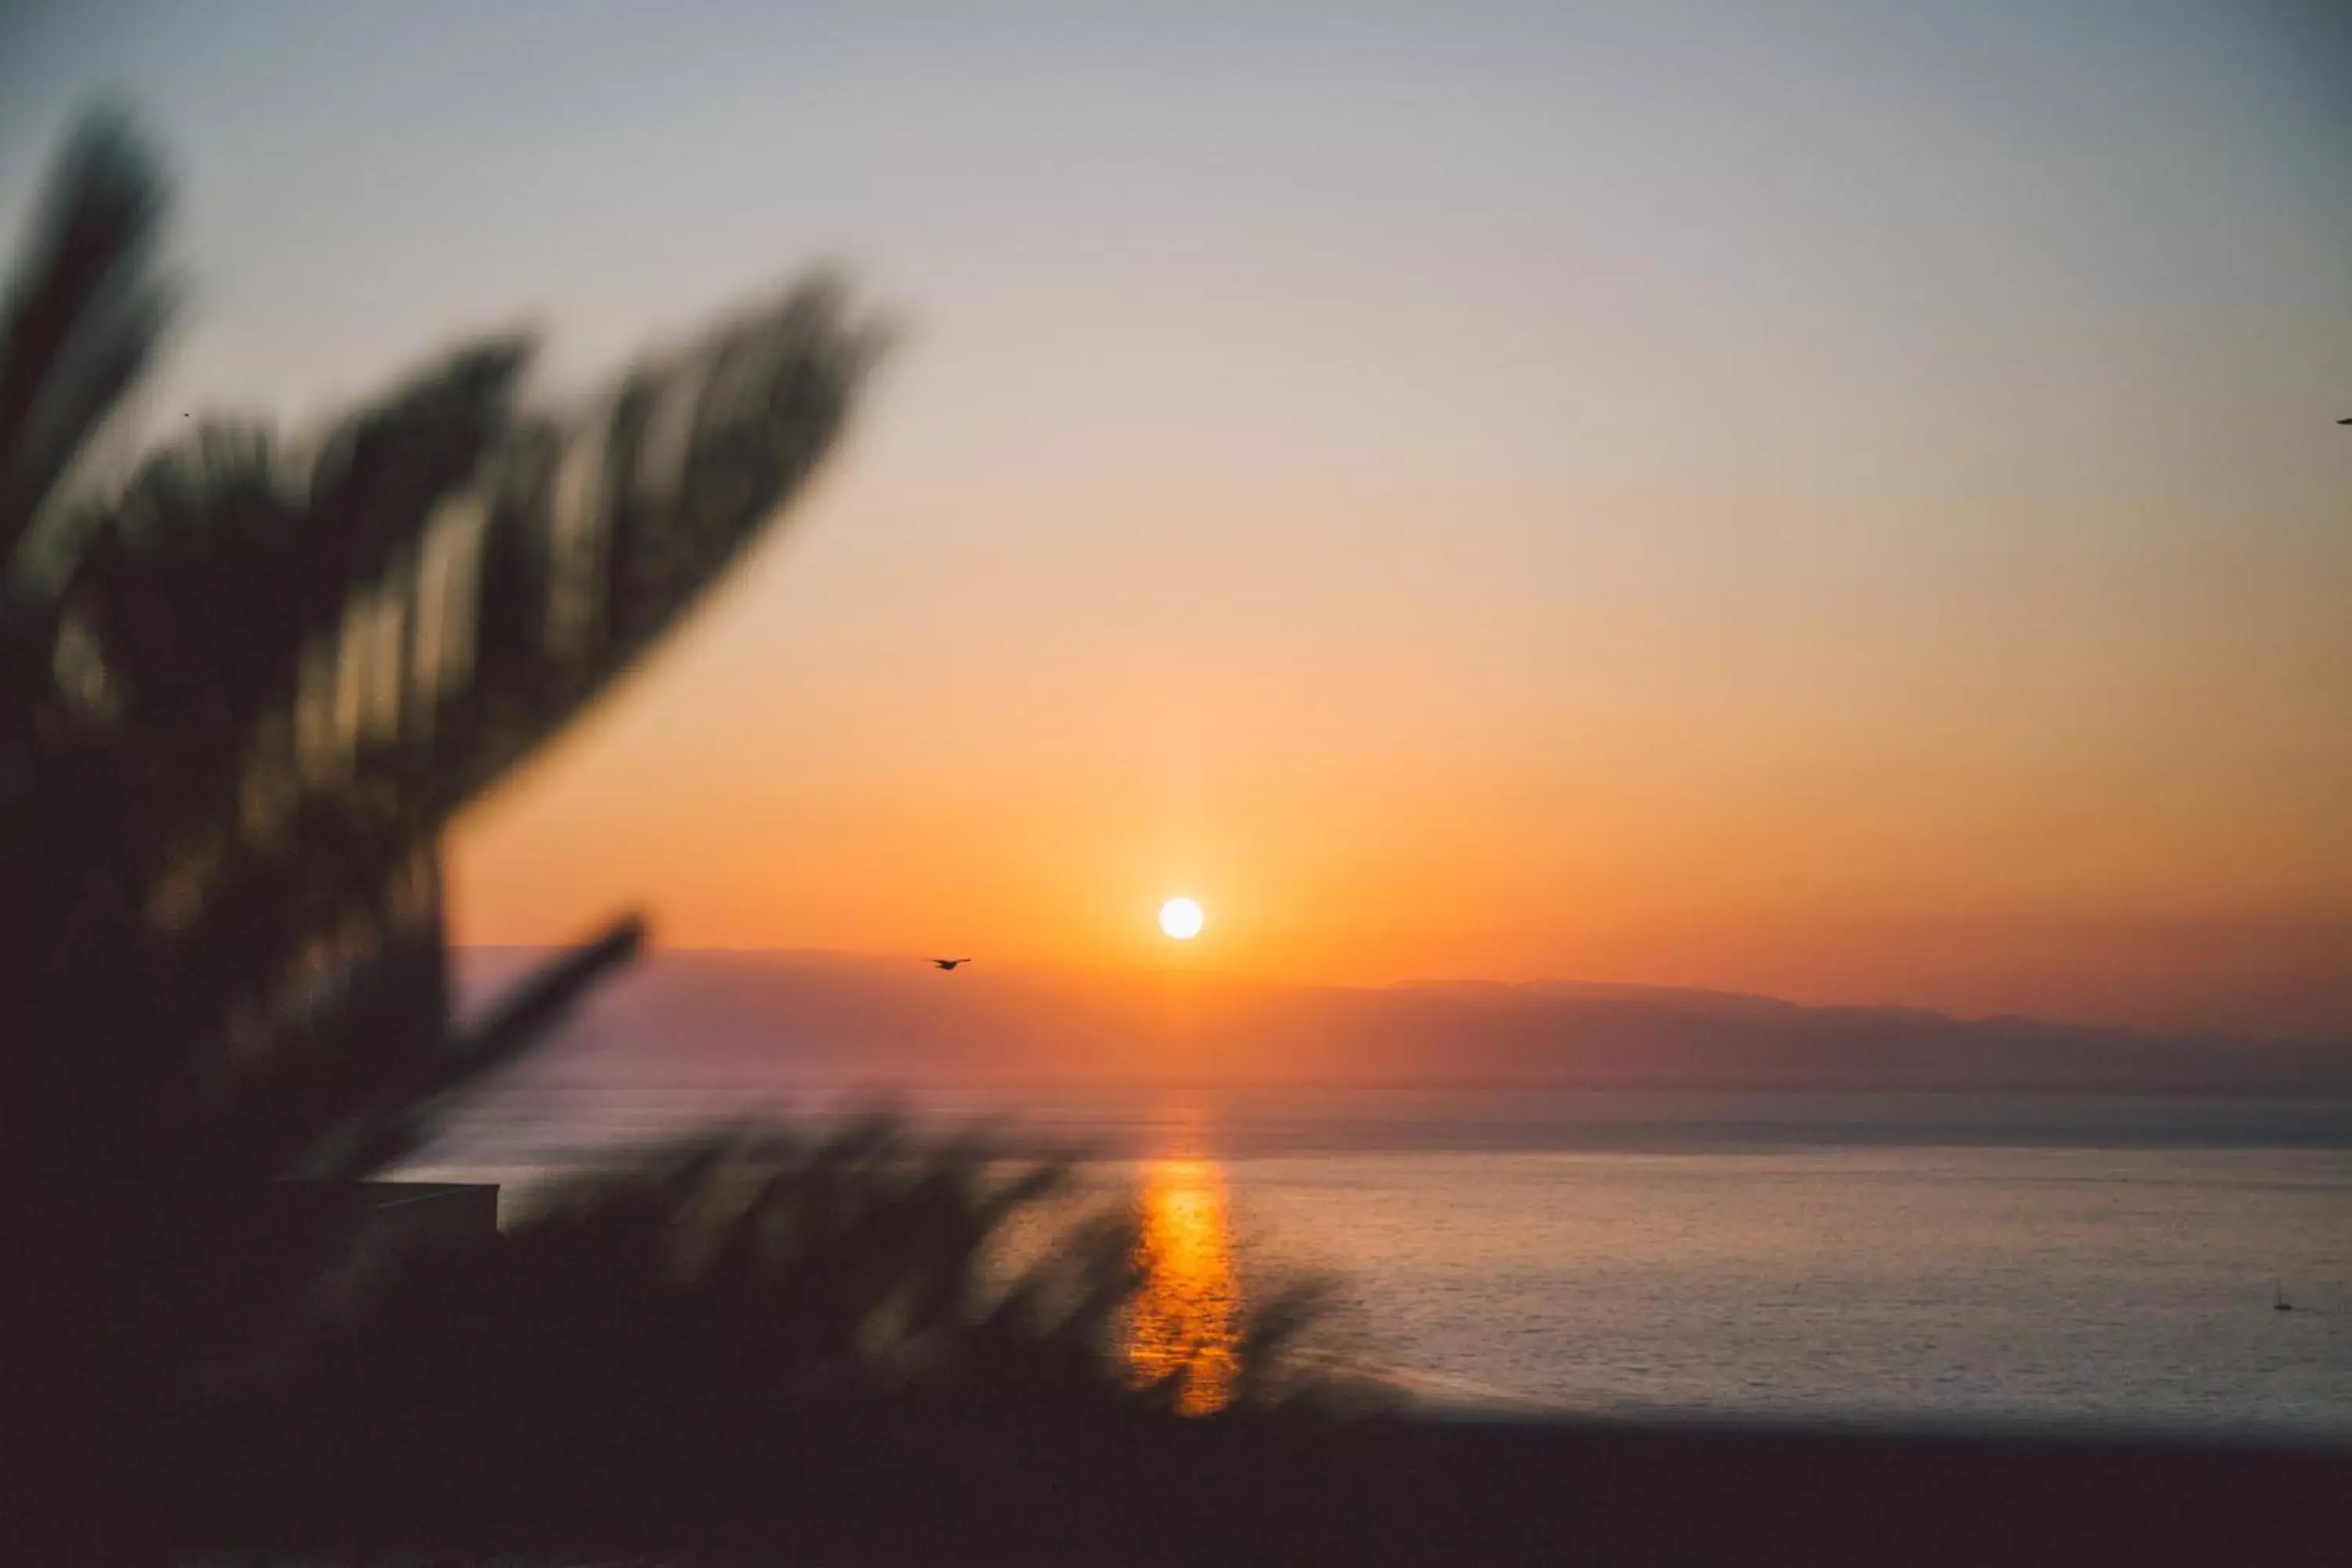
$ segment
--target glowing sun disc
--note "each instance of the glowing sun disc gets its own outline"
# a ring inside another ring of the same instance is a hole
[[[1167,936],[1179,940],[1189,940],[1198,935],[1205,922],[1201,904],[1191,899],[1180,897],[1168,900],[1160,910],[1159,920],[1160,928]]]

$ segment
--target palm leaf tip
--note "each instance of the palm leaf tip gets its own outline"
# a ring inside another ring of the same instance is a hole
[[[154,255],[168,199],[158,160],[130,121],[117,112],[101,112],[88,119],[74,135],[47,191],[27,254],[11,288],[0,330],[0,562],[9,555],[70,464],[142,370],[169,315],[172,291],[155,274]]]
[[[435,735],[448,790],[427,809],[437,820],[490,784],[624,677],[778,519],[838,437],[885,333],[851,314],[841,284],[824,277],[793,289],[771,307],[730,321],[688,350],[641,365],[583,419],[523,433],[473,492],[456,498],[433,527],[434,587]]]

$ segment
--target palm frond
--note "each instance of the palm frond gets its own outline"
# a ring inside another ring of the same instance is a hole
[[[99,754],[114,832],[78,874],[110,874],[145,917],[178,1021],[157,1035],[279,1040],[300,1059],[316,1048],[315,993],[378,945],[396,955],[404,928],[385,913],[445,823],[625,675],[764,529],[833,440],[877,338],[850,320],[835,286],[817,282],[628,377],[587,416],[568,426],[516,416],[511,394],[528,351],[517,338],[461,350],[338,429],[301,473],[264,431],[212,426],[147,463],[85,542],[59,597],[61,637],[83,649],[89,697],[59,689],[60,724]],[[256,1102],[322,1111],[299,1068]]]
[[[417,593],[418,612],[433,635],[421,637],[417,723],[436,758],[426,811],[437,821],[487,788],[620,679],[768,528],[835,440],[881,339],[872,325],[851,320],[840,288],[823,279],[797,288],[773,307],[727,324],[688,353],[635,373],[585,420],[523,440],[482,489],[450,504],[433,540],[440,604]]]
[[[63,500],[62,480],[150,357],[172,301],[153,266],[164,188],[147,151],[119,119],[95,120],[72,142],[0,322],[0,1191],[73,1205],[85,1259],[27,1293],[32,1339],[90,1351],[111,1334],[83,1323],[85,1299],[110,1301],[142,1323],[106,1258],[126,1247],[175,1259],[168,1290],[212,1270],[222,1229],[275,1177],[366,1175],[414,1148],[462,1087],[517,1057],[642,941],[632,921],[556,963],[468,1033],[453,1021],[439,842],[446,824],[620,681],[768,528],[835,441],[880,341],[830,280],[811,282],[631,373],[576,419],[524,413],[517,404],[530,342],[494,336],[444,356],[296,454],[265,427],[208,422],[145,461],[116,496]]]
[[[836,435],[877,337],[849,321],[835,289],[819,283],[719,331],[692,352],[633,374],[594,414],[570,426],[523,423],[485,454],[462,487],[415,482],[456,471],[416,459],[380,464],[394,478],[364,484],[364,441],[331,454],[320,510],[371,521],[349,528],[306,525],[363,539],[325,577],[345,584],[339,600],[312,605],[307,636],[282,650],[280,698],[247,719],[234,746],[211,756],[235,763],[233,795],[190,814],[157,865],[150,901],[193,926],[215,910],[287,901],[286,875],[298,854],[312,868],[336,834],[353,849],[354,870],[390,868],[625,675],[777,515]],[[364,902],[372,872],[344,884]],[[383,492],[404,481],[395,505]]]
[[[323,1174],[346,1179],[371,1175],[413,1153],[432,1137],[440,1117],[468,1086],[530,1052],[594,985],[637,957],[646,938],[643,921],[634,915],[617,921],[598,938],[569,952],[515,985],[479,1024],[453,1037],[441,1018],[430,1044],[411,1043],[392,1079],[353,1098],[365,1119],[331,1163],[319,1163]],[[446,998],[446,960],[442,959],[436,974]]]
[[[89,121],[71,142],[46,195],[28,257],[10,292],[0,327],[0,585],[30,525],[69,466],[145,365],[171,311],[171,290],[155,277],[153,256],[165,205],[165,192],[154,158],[127,121],[111,114]]]

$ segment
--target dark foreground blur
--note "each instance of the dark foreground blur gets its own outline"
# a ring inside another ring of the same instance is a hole
[[[439,847],[445,826],[632,669],[793,500],[843,427],[878,340],[831,284],[807,284],[628,373],[583,410],[544,414],[520,397],[529,343],[507,335],[458,349],[303,444],[255,426],[197,421],[121,477],[90,472],[88,455],[153,353],[174,299],[157,256],[166,190],[139,138],[101,119],[70,144],[11,283],[0,346],[0,1252],[8,1380],[6,1557],[34,1563],[515,1554],[862,1562],[1959,1562],[2339,1559],[2347,1462],[2339,1455],[1469,1424],[1404,1418],[1313,1350],[1315,1296],[1151,1295],[1149,1216],[1056,1213],[1054,1229],[1020,1231],[1064,1196],[1061,1167],[867,1124],[814,1142],[763,1130],[701,1137],[578,1184],[503,1232],[462,1192],[385,1194],[372,1184],[641,942],[633,921],[535,972],[467,1024],[453,1009]],[[371,1254],[386,1210],[414,1202],[450,1224],[395,1258]]]
[[[753,1426],[687,1431],[656,1410],[553,1429],[536,1458],[516,1453],[454,1411],[354,1439],[352,1424],[331,1412],[223,1445],[220,1424],[166,1438],[207,1462],[175,1470],[154,1498],[172,1509],[184,1557],[220,1564],[295,1560],[390,1563],[1253,1563],[1801,1564],[2342,1563],[2347,1459],[2310,1453],[1866,1436],[1397,1421],[1305,1428],[1281,1421],[1061,1423],[863,1411],[843,1422],[780,1414]]]

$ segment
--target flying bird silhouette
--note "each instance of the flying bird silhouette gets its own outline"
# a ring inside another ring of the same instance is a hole
[[[971,962],[970,958],[932,958],[928,961],[941,971],[951,972],[960,965]]]

